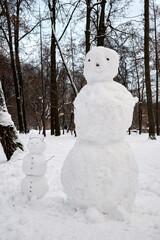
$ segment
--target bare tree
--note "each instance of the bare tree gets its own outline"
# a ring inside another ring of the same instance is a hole
[[[59,136],[60,134],[60,125],[59,121],[58,104],[58,95],[57,88],[56,75],[57,77],[56,70],[56,42],[54,32],[56,24],[56,17],[55,13],[56,9],[56,0],[52,0],[52,3],[48,0],[48,6],[50,10],[51,16],[52,33],[51,40],[51,135],[55,134],[55,136]],[[53,29],[54,27],[54,31]]]
[[[156,127],[157,135],[159,135],[159,63],[158,52],[158,48],[157,31],[157,16],[156,9],[155,5],[154,0],[153,1],[153,5],[154,25],[155,42],[155,59],[156,65],[155,63],[156,67]]]
[[[144,3],[144,16],[145,20],[144,31],[144,54],[145,72],[145,81],[146,85],[147,103],[148,114],[149,126],[149,138],[153,140],[156,139],[155,134],[155,128],[153,111],[152,96],[151,86],[150,75],[150,68],[149,61],[150,63],[149,48],[149,11],[149,0],[145,0]]]
[[[144,99],[143,100],[144,96],[144,72],[142,64],[141,66],[141,61],[144,60],[143,57],[139,57],[143,55],[142,50],[142,46],[143,42],[141,40],[140,36],[135,36],[137,35],[133,32],[131,39],[131,46],[130,51],[131,49],[131,55],[132,63],[130,67],[130,69],[134,83],[136,79],[136,82],[137,88],[138,104],[138,118],[139,134],[143,133],[142,132],[142,116],[143,118],[142,111],[142,106]]]
[[[8,1],[6,0],[3,1],[0,1],[0,5],[2,10],[4,13],[4,18],[6,21],[6,26],[3,25],[5,24],[1,24],[1,30],[3,33],[4,37],[8,44],[10,54],[11,64],[12,71],[15,89],[16,96],[17,110],[18,117],[19,123],[19,128],[20,132],[24,132],[25,130],[24,126],[23,113],[22,104],[23,106],[23,101],[21,93],[22,93],[22,88],[20,91],[20,83],[17,74],[17,69],[19,74],[20,74],[20,68],[16,69],[16,61],[18,64],[18,57],[17,59],[18,49],[18,44],[17,37],[18,32],[17,27],[19,26],[15,26],[15,36],[14,34],[15,40],[15,44],[16,58],[14,55],[14,45],[12,31],[13,33],[12,24],[12,19],[9,7]],[[3,21],[3,19],[0,20]]]
[[[42,30],[41,15],[40,9],[39,9],[40,25],[40,51],[41,67],[41,77],[42,93],[42,116],[41,114],[42,121],[43,131],[43,135],[46,136],[46,127],[45,112],[46,100],[45,81],[44,76],[43,61],[43,50],[42,35]]]
[[[4,0],[0,2],[0,9],[3,13],[1,20],[0,26],[0,30],[3,35],[3,37],[6,41],[8,45],[10,57],[12,72],[15,89],[16,98],[17,112],[19,124],[19,131],[22,132],[26,132],[27,130],[26,115],[25,105],[24,86],[24,82],[23,78],[24,78],[22,71],[22,65],[20,57],[20,49],[19,45],[21,40],[23,39],[29,34],[38,26],[40,22],[38,21],[33,27],[29,28],[25,21],[25,17],[21,14],[25,14],[25,10],[26,10],[30,11],[30,7],[33,2],[33,0],[16,0],[12,1]],[[23,34],[19,35],[23,32]]]

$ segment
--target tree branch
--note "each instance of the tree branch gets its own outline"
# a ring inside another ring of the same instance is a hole
[[[40,20],[35,26],[26,33],[19,38],[18,41],[20,41],[26,36],[32,32],[41,22],[43,20]]]
[[[4,37],[8,44],[9,44],[9,41],[4,29],[3,28],[1,25],[0,28],[2,30]]]
[[[101,1],[94,3],[91,7],[92,10],[95,6],[102,4],[102,1]]]
[[[66,64],[64,56],[61,49],[60,45],[56,36],[55,30],[54,29],[54,25],[52,25],[52,29],[55,40],[56,43],[60,54],[65,68],[68,74],[68,76],[72,85],[74,92],[75,96],[77,96],[78,92],[77,88],[75,84],[69,69],[67,66],[67,64]]]
[[[62,34],[61,35],[61,36],[58,41],[60,41],[62,38],[65,32],[68,27],[69,24],[75,11],[77,7],[80,2],[80,0],[79,0],[76,5],[71,14],[67,24],[66,25]]]
[[[0,13],[0,17],[4,15],[4,11],[2,10]]]

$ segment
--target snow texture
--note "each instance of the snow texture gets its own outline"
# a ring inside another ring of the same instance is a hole
[[[118,54],[114,51],[114,50],[102,47],[96,47],[87,53],[84,65],[84,75],[87,81],[87,84],[89,84],[93,85],[93,83],[98,82],[112,82],[114,77],[118,74],[119,60]]]
[[[130,92],[122,85],[112,80],[118,72],[118,67],[119,63],[118,54],[113,50],[102,47],[97,47],[92,50],[87,54],[84,67],[84,75],[87,81],[87,84],[81,91],[78,95],[75,101],[75,115],[76,129],[78,138],[96,142],[104,144],[120,140],[124,137],[126,132],[131,125],[132,121],[133,113],[133,108],[138,98],[133,98]],[[98,64],[98,67],[95,66]]]
[[[14,125],[13,120],[12,122],[11,115],[6,111],[1,111],[0,114],[0,125],[8,127],[6,126],[12,126],[13,128]]]
[[[124,140],[125,135],[132,122],[133,110],[136,100],[127,89],[120,84],[113,81],[113,77],[118,73],[118,54],[113,50],[102,47],[96,47],[87,54],[84,67],[84,75],[88,83],[79,93],[75,101],[75,119],[77,134],[77,141],[65,160],[61,176],[64,190],[71,203],[82,208],[94,208],[103,213],[116,216],[117,209],[117,217],[123,218],[123,213],[130,209],[134,201],[138,182],[137,177],[137,168],[133,154],[126,142]]]
[[[45,155],[44,157],[43,153],[46,147],[46,145],[44,141],[44,136],[39,134],[31,134],[30,138],[27,145],[29,152],[24,158],[22,168],[23,171],[26,176],[22,181],[21,186],[21,190],[23,194],[25,194],[30,200],[33,196],[36,198],[40,198],[44,196],[48,190],[48,185],[46,180],[43,176],[46,174],[47,168],[47,164],[45,160]]]
[[[48,160],[54,153],[55,157],[49,162],[46,175],[49,183],[49,190],[44,197],[38,200],[32,198],[31,202],[24,196],[22,196],[20,182],[23,177],[22,166],[22,161],[7,161],[0,144],[0,235],[0,240],[78,240],[135,240],[160,240],[160,182],[159,178],[160,174],[160,163],[159,159],[160,153],[160,137],[158,136],[156,141],[148,140],[148,134],[139,135],[134,133],[125,137],[135,154],[136,160],[138,164],[139,174],[139,185],[134,206],[127,220],[121,221],[114,220],[111,216],[104,215],[91,208],[86,211],[77,208],[77,212],[66,200],[66,196],[64,195],[60,179],[60,174],[63,162],[75,142],[75,137],[68,134],[57,137],[51,136],[49,131],[46,138],[46,148],[45,155]],[[24,146],[26,146],[29,135],[21,134]],[[21,155],[16,158],[22,158]]]
[[[25,196],[22,196],[20,182],[24,175],[22,171],[22,161],[16,161],[12,160],[7,162],[1,144],[0,147],[0,234],[0,240],[79,240],[140,240],[160,240],[160,193],[160,163],[159,159],[160,153],[160,137],[157,135],[157,141],[148,140],[148,134],[139,135],[134,133],[124,138],[132,148],[133,153],[134,152],[139,171],[139,184],[138,191],[136,195],[135,203],[128,218],[123,221],[115,220],[110,216],[102,214],[91,208],[86,211],[77,208],[77,212],[66,200],[66,196],[64,195],[60,179],[60,174],[63,162],[75,142],[75,137],[68,134],[63,135],[59,137],[52,136],[47,131],[46,144],[46,151],[44,152],[47,160],[54,155],[56,156],[49,162],[46,175],[49,185],[49,190],[44,197],[38,200],[33,198],[29,201]],[[21,134],[22,141],[25,147],[28,141],[29,135]],[[17,158],[21,158],[21,154]]]
[[[77,135],[79,139],[86,139],[89,141],[95,141],[97,144],[97,138],[99,144],[106,144],[112,141],[116,141],[120,140],[125,137],[125,134],[128,128],[131,126],[133,114],[133,108],[135,104],[136,100],[132,96],[130,92],[128,92],[126,88],[120,84],[113,81],[110,82],[103,83],[99,82],[92,84],[94,85],[88,84],[81,90],[75,101],[75,118]]]
[[[4,92],[3,94],[2,84],[0,80],[0,94],[1,98],[0,111],[0,125],[4,126],[8,127],[6,126],[10,126],[14,127],[14,124],[11,118],[11,116],[8,112],[7,107],[5,101]]]
[[[65,188],[65,191],[71,202],[83,208],[89,208],[94,207],[98,210],[105,213],[113,213],[113,210],[119,205],[125,206],[128,210],[135,198],[135,192],[137,185],[137,178],[135,177],[137,169],[135,163],[133,155],[129,147],[124,141],[111,143],[106,146],[101,145],[97,147],[84,141],[77,141],[73,148],[68,155],[67,159],[64,164],[63,171],[65,183],[63,179],[63,184]],[[95,152],[93,149],[94,146]]]

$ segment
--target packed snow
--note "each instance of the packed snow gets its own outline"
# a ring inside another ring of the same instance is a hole
[[[118,55],[112,50],[99,47],[92,50],[87,54],[84,71],[88,83],[78,95],[75,102],[76,112],[77,142],[74,137],[68,134],[58,137],[47,135],[46,139],[42,136],[35,133],[20,136],[25,147],[25,152],[17,150],[10,161],[6,162],[2,147],[0,146],[0,232],[0,240],[106,240],[143,240],[160,240],[160,169],[159,158],[160,150],[159,146],[160,138],[155,141],[147,140],[147,134],[126,136],[126,130],[131,124],[134,105],[136,101],[124,87],[112,80],[118,70]],[[139,169],[139,178],[138,180],[136,161]]]
[[[118,55],[114,50],[103,47],[95,47],[87,53],[84,68],[84,75],[88,83],[81,90],[75,100],[75,122],[78,136],[75,145],[68,155],[64,163],[62,170],[62,183],[66,194],[71,203],[84,209],[89,209],[91,219],[91,209],[99,211],[103,214],[111,215],[119,219],[126,218],[127,213],[130,209],[135,198],[138,180],[138,173],[136,163],[132,152],[124,140],[125,133],[131,125],[133,115],[133,111],[136,100],[126,88],[119,83],[113,82],[113,77],[117,74],[119,62]],[[92,217],[95,221],[95,216]]]
[[[121,84],[112,80],[118,72],[119,60],[118,54],[114,50],[102,47],[96,47],[87,53],[85,62],[84,67],[84,75],[87,81],[87,85],[84,86],[76,98],[74,103],[75,109],[75,116],[76,128],[77,134],[79,139],[86,139],[89,141],[94,141],[99,143],[104,144],[120,140],[124,137],[126,132],[131,125],[133,116],[133,109],[136,102],[138,98],[133,98],[130,92]]]
[[[14,126],[14,124],[11,118],[11,116],[8,112],[5,101],[2,85],[1,80],[0,83],[0,87],[1,95],[1,99],[0,114],[0,125],[5,126],[3,127],[10,126]]]
[[[139,174],[139,184],[134,206],[130,215],[123,221],[115,220],[107,216],[103,219],[96,210],[90,209],[86,212],[80,209],[75,209],[69,204],[63,191],[60,179],[60,174],[64,159],[74,144],[76,139],[69,134],[58,137],[51,136],[48,134],[46,140],[47,149],[44,153],[47,160],[54,156],[49,162],[46,175],[49,185],[49,190],[43,198],[38,200],[34,199],[30,201],[23,196],[21,192],[21,180],[25,177],[22,168],[23,158],[27,151],[24,155],[20,152],[13,157],[11,161],[7,162],[1,147],[0,148],[0,228],[0,240],[65,240],[116,240],[160,240],[160,163],[159,159],[160,153],[160,137],[157,137],[157,141],[148,140],[148,134],[143,134],[140,136],[136,134],[126,136],[126,140],[131,147],[135,155],[136,160],[138,164]],[[30,135],[21,135],[22,140],[26,146]],[[93,216],[95,216],[96,222],[93,221]]]
[[[11,115],[6,111],[1,111],[0,114],[0,125],[5,126],[3,127],[10,126],[14,126],[14,124],[11,118]]]
[[[137,167],[132,153],[128,145],[123,141],[114,142],[110,144],[104,145],[95,145],[86,141],[79,141],[78,139],[73,148],[68,155],[64,163],[62,170],[62,177],[64,189],[71,203],[84,209],[87,208],[94,208],[99,211],[103,213],[109,214],[117,218],[124,218],[126,214],[126,210],[130,209],[135,198],[135,191],[137,187]]]

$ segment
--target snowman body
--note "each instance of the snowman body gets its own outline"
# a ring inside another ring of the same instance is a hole
[[[132,121],[133,111],[133,105],[135,103],[131,94],[127,91],[125,87],[120,84],[114,81],[105,83],[97,82],[92,85],[91,84],[87,84],[78,95],[75,101],[75,116],[76,128],[78,139],[85,139],[93,142],[105,144],[112,141],[116,141],[120,140],[125,137],[126,131],[131,125]],[[87,101],[86,97],[87,95],[90,101]],[[123,99],[121,98],[123,93]]]
[[[64,190],[70,201],[74,204],[84,208],[95,208],[100,211],[107,214],[112,213],[119,205],[127,210],[131,207],[134,200],[137,186],[137,168],[132,151],[124,139],[127,130],[130,126],[132,121],[133,109],[136,101],[126,88],[120,84],[113,81],[113,77],[117,74],[119,62],[117,53],[112,50],[101,47],[97,47],[90,51],[86,57],[84,69],[84,75],[88,83],[79,93],[75,101],[75,119],[77,134],[77,141],[66,158],[62,170],[61,177]]]
[[[42,176],[26,175],[26,177],[22,180],[21,185],[22,193],[25,195],[30,199],[33,197],[36,197],[37,199],[41,198],[45,195],[48,190],[48,186],[46,178]]]
[[[45,160],[45,155],[44,157],[43,153],[39,154],[32,153],[28,153],[24,158],[22,168],[23,172],[27,175],[40,176],[44,176],[46,172],[47,168],[47,164]]]
[[[43,136],[34,134],[32,134],[29,140],[27,145],[29,152],[24,158],[22,166],[22,169],[25,175],[26,175],[21,184],[21,190],[23,194],[27,195],[29,199],[33,197],[39,198],[43,197],[48,190],[48,186],[46,178],[44,176],[46,172],[47,168],[47,164],[45,160],[45,155],[44,157],[43,152],[45,149],[45,144],[43,138]]]

